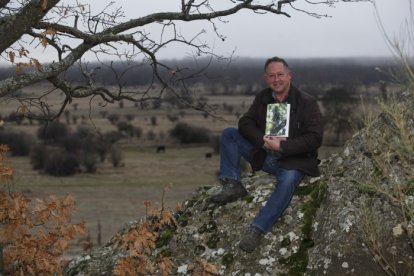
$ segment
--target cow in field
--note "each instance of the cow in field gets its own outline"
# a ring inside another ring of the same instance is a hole
[[[156,152],[159,153],[164,153],[166,149],[167,148],[163,145],[161,145],[157,147]]]

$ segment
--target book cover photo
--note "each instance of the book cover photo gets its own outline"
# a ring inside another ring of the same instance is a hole
[[[268,104],[267,108],[266,121],[265,135],[269,136],[288,137],[289,133],[290,109],[290,104],[286,103],[275,103],[273,104]]]

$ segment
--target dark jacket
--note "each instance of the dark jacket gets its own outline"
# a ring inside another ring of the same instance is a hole
[[[323,125],[321,119],[321,114],[315,98],[291,85],[287,101],[291,104],[289,132],[289,136],[287,140],[281,142],[281,149],[279,161],[281,166],[286,169],[295,169],[301,171],[307,175],[316,176],[320,174],[318,167],[317,150],[322,145],[323,131]],[[250,163],[254,171],[261,169],[266,156],[266,152],[263,148],[264,143],[263,138],[265,131],[267,104],[276,102],[272,95],[271,89],[267,88],[258,93],[255,98],[247,113],[243,115],[239,121],[238,128],[242,136],[253,144],[254,148],[252,154]]]

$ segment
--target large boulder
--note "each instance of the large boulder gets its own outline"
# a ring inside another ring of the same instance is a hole
[[[347,142],[342,152],[322,161],[321,166],[322,175],[318,178],[305,178],[294,195],[290,205],[257,250],[249,255],[238,248],[238,243],[245,229],[271,193],[275,184],[274,177],[263,173],[243,178],[242,182],[249,193],[245,198],[226,205],[216,205],[209,202],[208,197],[217,191],[218,186],[204,187],[197,190],[174,215],[174,222],[150,228],[156,235],[153,246],[148,245],[152,250],[145,250],[145,256],[127,247],[120,246],[120,237],[148,221],[160,220],[160,217],[149,216],[143,220],[129,223],[106,245],[71,261],[65,268],[65,275],[104,275],[123,274],[114,268],[127,258],[139,258],[151,264],[146,270],[148,274],[161,275],[161,271],[173,275],[220,275],[408,275],[414,273],[414,219],[414,171],[414,141],[413,102],[411,94],[405,94],[404,101],[391,103],[385,111]],[[169,260],[168,265],[159,263],[164,257]]]

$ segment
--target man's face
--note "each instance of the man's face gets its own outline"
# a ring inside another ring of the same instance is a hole
[[[272,90],[276,92],[276,94],[283,95],[287,94],[289,90],[292,74],[281,62],[272,62],[267,66],[265,76],[265,79],[266,83]]]

